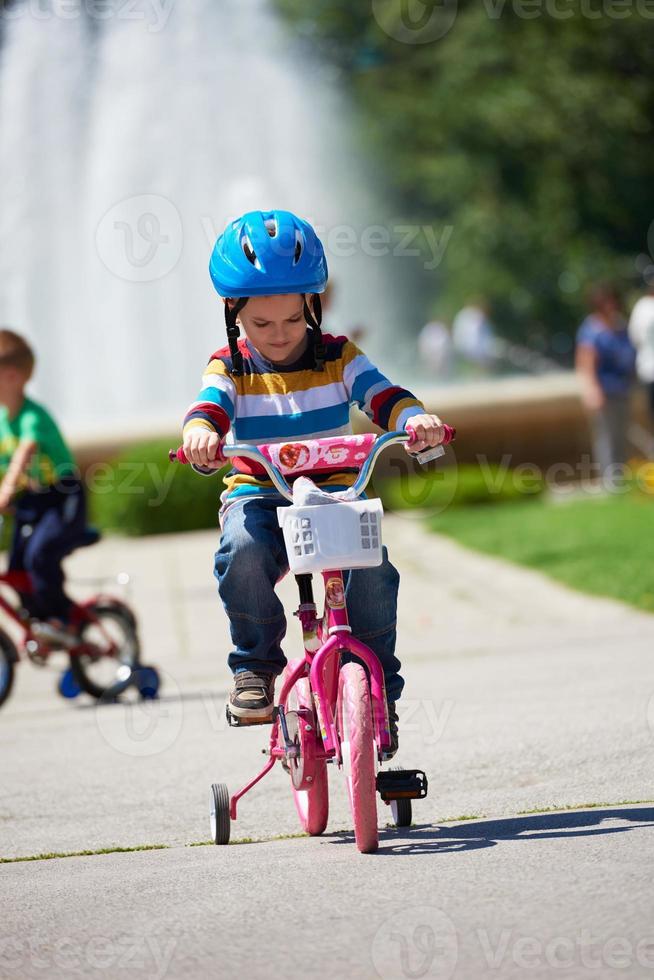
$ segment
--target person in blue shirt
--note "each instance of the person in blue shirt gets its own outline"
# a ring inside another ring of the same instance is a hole
[[[617,478],[627,459],[627,431],[630,413],[630,396],[635,373],[636,351],[630,339],[626,323],[622,316],[620,300],[616,290],[608,284],[599,284],[591,289],[589,295],[589,314],[582,323],[577,333],[576,368],[582,384],[582,398],[591,422],[594,458],[602,479],[610,481]]]

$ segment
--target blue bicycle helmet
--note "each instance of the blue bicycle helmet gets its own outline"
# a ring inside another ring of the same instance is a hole
[[[238,348],[239,329],[236,320],[247,299],[254,296],[299,293],[304,296],[304,316],[313,331],[313,345],[316,370],[323,370],[325,352],[320,331],[322,313],[319,296],[326,288],[328,273],[323,247],[311,225],[290,211],[251,211],[230,223],[215,244],[210,260],[209,269],[213,284],[220,296],[238,301],[232,306],[225,302],[225,318],[234,374],[243,374],[242,356]],[[313,313],[306,302],[306,294],[314,294]]]
[[[222,297],[237,298],[294,293],[322,293],[326,288],[328,273],[323,247],[311,225],[290,211],[251,211],[232,222],[218,239],[212,253],[209,268],[214,287]]]

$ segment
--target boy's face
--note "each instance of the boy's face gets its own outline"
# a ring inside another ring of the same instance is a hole
[[[239,314],[239,320],[249,341],[267,360],[280,365],[290,364],[299,358],[306,348],[308,343],[307,328],[303,312],[303,296],[298,294],[251,297]]]
[[[0,404],[4,404],[15,401],[16,397],[21,394],[27,382],[28,378],[25,373],[18,368],[13,366],[6,365],[0,367]]]

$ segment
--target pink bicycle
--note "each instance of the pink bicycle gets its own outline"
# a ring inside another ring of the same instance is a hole
[[[336,765],[345,775],[358,850],[367,853],[378,849],[376,793],[391,807],[396,826],[410,826],[412,815],[411,800],[427,796],[427,778],[422,770],[379,769],[391,745],[383,669],[374,652],[351,633],[346,605],[343,570],[382,564],[381,524],[383,508],[378,499],[361,499],[380,453],[391,445],[412,441],[412,432],[392,432],[379,437],[371,434],[255,446],[240,444],[222,446],[224,458],[248,458],[265,469],[278,492],[292,503],[278,508],[278,519],[283,531],[290,568],[299,586],[300,604],[296,614],[302,624],[304,657],[289,661],[284,670],[264,768],[231,798],[225,783],[214,783],[211,790],[211,835],[215,844],[228,844],[231,821],[236,819],[238,802],[280,761],[290,777],[295,806],[303,829],[310,835],[321,835],[327,827],[329,807],[327,764]],[[359,475],[347,498],[319,504],[296,504],[288,479],[320,470],[345,468],[358,467]],[[324,614],[318,618],[312,583],[312,573],[321,572],[325,588]],[[444,453],[443,447],[415,454],[422,463]],[[182,449],[170,452],[171,459],[187,462]],[[454,438],[455,430],[446,426],[445,445]],[[227,705],[228,722],[235,726],[243,721],[232,716]],[[195,468],[204,475],[217,472]],[[343,662],[346,655],[357,658]]]

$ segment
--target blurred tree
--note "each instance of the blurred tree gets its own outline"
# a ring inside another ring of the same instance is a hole
[[[396,204],[408,221],[454,227],[441,264],[430,280],[434,313],[450,315],[470,297],[485,296],[501,331],[510,335],[572,333],[582,313],[584,288],[590,280],[609,277],[624,287],[639,286],[636,257],[648,251],[648,228],[654,217],[654,170],[651,147],[654,112],[654,87],[650,82],[654,58],[653,4],[619,0],[458,0],[373,0],[372,6],[352,4],[349,0],[276,0],[314,51],[338,65],[364,111],[372,144],[397,192]],[[412,5],[416,25],[420,9],[434,41],[415,43],[421,31],[406,31],[406,16]]]

